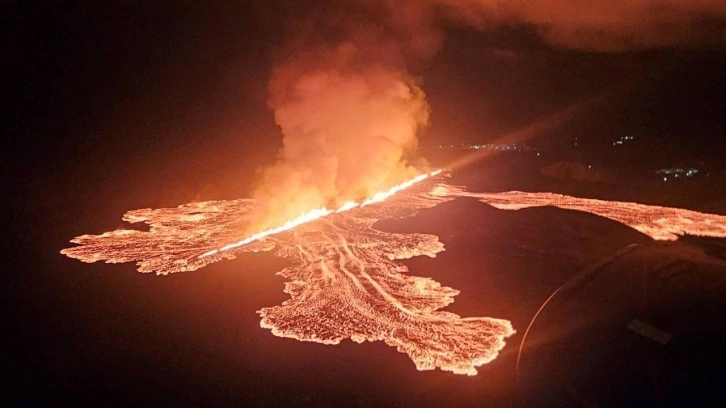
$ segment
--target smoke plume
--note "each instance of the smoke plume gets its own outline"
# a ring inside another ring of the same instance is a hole
[[[355,12],[340,8],[322,10],[318,8],[296,22],[291,41],[280,53],[279,61],[270,78],[268,103],[283,134],[283,146],[276,164],[266,170],[255,195],[265,213],[260,218],[270,225],[261,225],[257,229],[268,227],[317,207],[335,208],[347,201],[364,199],[416,175],[411,161],[417,146],[417,131],[428,122],[428,107],[419,79],[410,73],[407,65],[418,47],[425,47],[413,41],[411,51],[391,24],[379,18],[376,8],[359,9]]]
[[[281,48],[269,84],[269,104],[283,135],[283,146],[276,163],[265,170],[254,195],[261,205],[260,223],[255,229],[267,228],[316,207],[334,208],[348,200],[359,200],[413,176],[418,132],[428,122],[428,107],[420,78],[411,73],[437,53],[444,39],[444,26],[463,25],[482,30],[492,30],[502,26],[531,26],[539,33],[543,42],[551,46],[590,51],[615,52],[665,46],[675,47],[718,46],[726,44],[726,2],[718,0],[614,0],[606,2],[575,0],[554,0],[543,2],[516,0],[340,0],[310,2],[304,14],[293,19],[287,44]]]

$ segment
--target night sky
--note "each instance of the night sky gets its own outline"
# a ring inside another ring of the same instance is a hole
[[[83,189],[94,189],[108,183],[190,197],[236,197],[243,193],[256,169],[273,161],[282,139],[267,103],[267,83],[275,53],[285,41],[286,21],[307,8],[297,2],[257,2],[251,1],[209,6],[175,5],[97,5],[92,2],[69,5],[6,5],[5,24],[6,140],[5,173],[12,188],[38,182],[29,191],[47,190],[50,186],[83,184]],[[420,131],[421,146],[456,143],[489,142],[567,108],[598,97],[602,99],[532,138],[532,144],[569,144],[573,134],[592,143],[607,145],[624,134],[633,134],[653,145],[665,146],[687,158],[720,160],[726,126],[722,109],[726,104],[726,55],[722,42],[705,46],[665,47],[614,52],[582,51],[547,45],[532,26],[521,23],[509,26],[493,26],[481,31],[450,24],[442,48],[430,61],[416,64],[411,71],[421,78],[431,109],[430,126]]]
[[[173,206],[195,200],[247,197],[262,168],[276,161],[283,137],[269,104],[268,82],[273,68],[292,51],[285,45],[295,38],[295,23],[311,13],[327,16],[327,9],[367,9],[365,2],[251,1],[233,2],[69,2],[3,2],[3,119],[2,187],[11,211],[6,210],[4,252],[9,258],[0,283],[2,304],[12,326],[22,321],[23,330],[2,329],[6,342],[23,342],[23,336],[42,338],[32,327],[34,313],[59,306],[45,297],[56,289],[69,291],[62,277],[79,271],[93,277],[95,268],[62,258],[56,252],[73,236],[104,231],[119,226],[122,212],[134,208]],[[582,22],[582,31],[558,27],[558,22],[574,22],[583,14],[574,12],[570,18],[554,19],[544,12],[511,11],[511,16],[488,15],[469,21],[447,1],[425,0],[435,11],[427,18],[443,41],[422,54],[405,59],[406,70],[425,92],[430,109],[429,125],[419,129],[419,145],[424,152],[439,145],[498,142],[521,129],[546,121],[521,139],[529,144],[551,149],[570,146],[575,135],[590,155],[606,163],[614,139],[633,134],[651,168],[702,163],[724,172],[726,153],[726,9],[717,2],[694,2],[696,11],[670,1],[654,2],[653,15],[665,16],[658,32],[587,29],[589,22]],[[619,27],[607,10],[593,10],[604,15],[605,27]],[[417,31],[393,32],[410,44]],[[569,2],[552,2],[553,13],[563,13]],[[280,282],[266,281],[274,293]],[[28,346],[23,353],[33,355],[36,346]],[[136,279],[129,266],[125,279]],[[477,2],[462,1],[467,8]],[[588,9],[576,2],[575,9]],[[29,374],[21,382],[27,387]]]

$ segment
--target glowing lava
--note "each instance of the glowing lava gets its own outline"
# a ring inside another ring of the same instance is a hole
[[[277,306],[261,308],[261,325],[278,336],[334,345],[345,339],[356,341],[382,341],[409,355],[419,370],[440,369],[460,374],[476,374],[476,367],[492,360],[504,346],[504,339],[514,334],[510,321],[485,317],[462,318],[456,314],[439,310],[450,304],[459,292],[428,278],[413,276],[397,260],[423,255],[433,257],[444,248],[436,236],[424,234],[399,234],[379,231],[372,227],[378,220],[396,217],[410,217],[422,209],[431,208],[460,196],[474,197],[497,208],[510,210],[536,206],[553,206],[592,213],[625,224],[655,239],[672,240],[683,234],[726,237],[726,216],[708,214],[682,209],[574,197],[548,193],[505,192],[501,193],[470,193],[436,180],[437,172],[422,175],[362,202],[348,202],[336,209],[319,209],[305,214],[278,227],[263,231],[239,241],[234,236],[240,225],[248,224],[256,206],[253,200],[214,201],[188,204],[174,208],[144,209],[127,212],[122,219],[131,223],[144,222],[150,226],[150,231],[118,230],[96,235],[84,235],[71,240],[79,246],[61,250],[62,254],[88,262],[104,261],[112,263],[137,261],[138,271],[162,274],[194,270],[223,259],[230,259],[240,252],[270,251],[293,262],[291,266],[277,273],[286,279],[284,290],[291,298]]]
[[[216,201],[188,204],[173,208],[135,210],[125,214],[123,219],[129,222],[144,222],[150,226],[150,231],[118,230],[98,235],[83,235],[71,241],[79,245],[60,252],[86,262],[106,261],[112,263],[136,261],[139,271],[161,274],[195,270],[218,260],[234,258],[234,253],[273,250],[276,255],[289,259],[294,263],[278,273],[286,279],[284,290],[291,298],[277,306],[262,308],[260,326],[271,329],[274,335],[327,344],[336,344],[345,339],[356,341],[382,341],[409,355],[419,370],[440,369],[460,374],[476,374],[476,367],[493,360],[504,346],[504,339],[515,333],[509,321],[485,317],[463,318],[456,314],[439,310],[452,302],[459,291],[443,286],[429,278],[413,276],[397,260],[423,255],[433,257],[444,248],[436,236],[424,234],[400,234],[378,231],[372,227],[378,220],[395,217],[406,217],[454,198],[451,194],[459,189],[439,183],[433,178],[437,173],[424,174],[360,203],[347,203],[336,210],[323,209],[308,213],[279,227],[253,235],[241,241],[235,241],[231,235],[241,225],[248,224],[256,204],[251,200]]]
[[[359,207],[363,207],[372,204],[382,202],[393,195],[410,187],[430,177],[440,174],[440,169],[427,174],[422,174],[414,178],[393,187],[386,191],[377,193],[371,198],[364,201],[360,204],[354,201],[348,201],[336,210],[332,210],[323,208],[315,209],[301,215],[294,219],[288,221],[281,226],[262,231],[252,235],[240,241],[226,245],[218,249],[207,251],[199,256],[202,258],[245,245],[272,235],[286,231],[308,222],[310,222],[334,213],[341,213]]]
[[[656,240],[677,240],[679,235],[690,235],[716,237],[726,237],[726,216],[699,212],[685,209],[648,205],[631,202],[610,201],[576,197],[545,192],[527,192],[512,191],[499,193],[478,193],[458,192],[459,195],[477,198],[481,201],[500,209],[511,210],[518,210],[524,208],[543,206],[550,206],[590,213],[613,220],[628,226]]]

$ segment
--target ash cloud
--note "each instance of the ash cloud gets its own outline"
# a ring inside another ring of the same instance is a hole
[[[463,25],[482,30],[492,30],[504,26],[528,25],[536,29],[544,43],[554,47],[603,52],[622,52],[664,46],[682,48],[723,45],[726,41],[726,3],[715,0],[678,1],[674,0],[649,1],[639,0],[599,2],[554,0],[545,2],[468,0],[340,0],[303,3],[306,12],[294,16],[289,25],[289,40],[279,51],[276,65],[270,77],[268,103],[283,134],[283,147],[275,164],[264,170],[254,196],[261,205],[260,224],[254,229],[264,229],[316,207],[334,207],[348,200],[359,200],[415,174],[417,133],[428,121],[428,107],[421,79],[413,73],[438,52],[444,39],[444,26]]]

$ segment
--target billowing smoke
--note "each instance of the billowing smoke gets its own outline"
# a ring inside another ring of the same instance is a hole
[[[414,154],[417,148],[417,131],[428,122],[428,106],[419,80],[409,72],[408,64],[430,46],[403,39],[404,35],[381,16],[381,9],[365,7],[351,13],[349,1],[344,9],[338,8],[312,11],[297,23],[291,41],[283,50],[278,64],[271,74],[268,101],[283,135],[283,146],[276,164],[266,170],[255,196],[262,205],[261,224],[253,229],[263,229],[317,207],[335,208],[349,200],[362,200],[416,175]]]
[[[726,2],[719,0],[615,0],[604,2],[577,0],[553,0],[545,2],[513,0],[339,0],[311,2],[306,12],[291,21],[290,39],[280,52],[269,83],[269,104],[283,135],[283,146],[276,164],[265,170],[254,195],[261,204],[260,224],[252,229],[266,228],[321,206],[332,208],[348,200],[359,200],[413,175],[418,132],[428,121],[428,107],[420,79],[411,72],[436,54],[443,40],[443,26],[460,24],[487,31],[502,26],[528,25],[536,29],[545,43],[553,46],[592,51],[623,51],[662,46],[686,47],[724,44]]]

